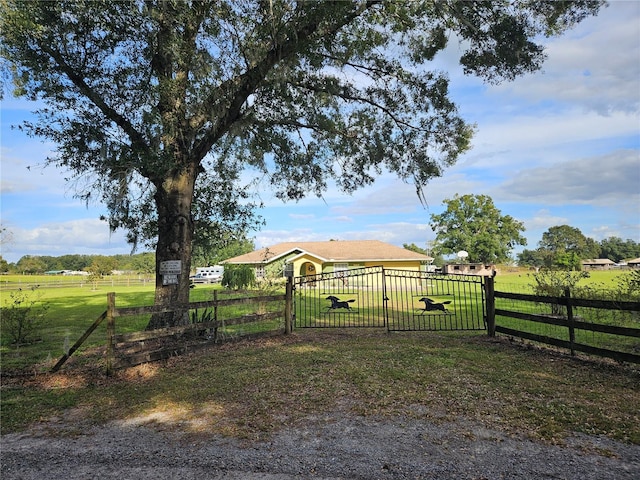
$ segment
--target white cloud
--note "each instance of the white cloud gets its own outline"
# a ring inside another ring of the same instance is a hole
[[[636,218],[634,219],[639,222],[634,224],[626,222],[620,222],[609,225],[601,225],[594,227],[587,231],[583,232],[586,236],[588,236],[598,241],[611,237],[616,237],[624,239],[622,240],[631,239],[636,242],[640,243],[640,218]]]
[[[303,228],[288,230],[262,230],[254,239],[256,248],[261,248],[283,242],[327,241],[331,239],[338,240],[369,240],[374,239],[400,246],[405,243],[415,243],[420,246],[425,245],[427,240],[432,240],[435,236],[428,225],[423,223],[397,222],[381,223],[365,224],[353,230],[331,230],[331,225],[328,232],[322,232],[315,228]]]
[[[122,232],[110,233],[107,223],[96,219],[79,219],[65,222],[43,224],[32,229],[27,229],[16,227],[11,227],[12,239],[11,245],[3,246],[3,257],[9,261],[14,262],[24,255],[38,255],[57,256],[67,254],[99,254],[108,255],[120,253],[130,253],[131,248],[126,242]]]
[[[589,143],[605,141],[612,138],[638,135],[640,128],[640,117],[620,112],[604,117],[592,112],[585,114],[574,111],[561,113],[530,115],[506,115],[498,122],[484,123],[474,139],[474,149],[462,159],[465,166],[473,165],[475,167],[486,166],[492,168],[517,165],[533,160],[542,164],[555,163],[567,149],[575,155],[576,150],[586,150]]]
[[[348,216],[339,216],[331,218],[333,221],[341,223],[352,223],[354,219]]]
[[[315,216],[314,214],[299,214],[291,213],[287,216],[292,219],[297,220],[310,220],[316,217]]]
[[[399,222],[392,222],[381,224],[372,224],[367,227],[370,234],[369,238],[375,238],[396,245],[415,243],[419,246],[424,247],[426,242],[435,238],[435,234],[427,224],[421,223]]]
[[[567,161],[550,167],[539,167],[521,170],[499,187],[498,194],[503,198],[521,200],[537,204],[586,204],[594,206],[618,206],[622,209],[632,208],[635,212],[640,204],[640,153],[635,150],[621,150],[605,155]]]
[[[640,61],[640,24],[637,19],[640,14],[640,2],[621,2],[617,1],[602,10],[598,16],[586,19],[574,29],[561,36],[545,41],[548,58],[541,72],[523,77],[514,82],[490,87],[488,94],[512,95],[533,102],[559,101],[563,103],[577,105],[582,110],[589,109],[605,116],[615,111],[637,112],[640,107]]]
[[[565,217],[552,215],[550,211],[546,209],[542,209],[535,213],[535,214],[532,218],[525,220],[525,224],[527,231],[532,230],[547,230],[551,227],[566,224],[569,220]]]
[[[278,243],[287,242],[295,242],[328,240],[309,228],[301,228],[299,229],[276,230],[268,229],[262,230],[254,237],[254,241],[256,249],[270,246]]]
[[[0,169],[2,193],[17,193],[38,191],[64,195],[72,189],[65,179],[69,174],[65,171],[52,166],[44,167],[45,158],[51,154],[51,150],[44,144],[32,141],[27,141],[19,147],[7,147],[4,143],[0,151],[2,160]]]

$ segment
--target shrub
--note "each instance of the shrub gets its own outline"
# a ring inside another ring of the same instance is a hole
[[[564,296],[566,287],[570,289],[573,296],[576,296],[576,286],[580,280],[589,277],[589,273],[582,271],[577,272],[573,271],[555,270],[542,270],[532,275],[535,282],[532,286],[536,295],[555,297],[560,297]],[[557,304],[551,304],[551,315],[564,315],[564,307]]]
[[[225,265],[222,281],[222,285],[229,289],[238,290],[245,289],[251,286],[254,286],[256,282],[253,268],[248,265]]]
[[[640,270],[632,270],[618,277],[617,281],[618,293],[622,300],[637,301],[640,297]]]
[[[36,291],[38,287],[34,286],[27,290],[20,289],[9,294],[9,298],[2,307],[0,314],[2,328],[2,332],[9,337],[10,344],[17,345],[31,343],[37,339],[36,335],[47,312],[49,305],[40,302],[40,296]]]

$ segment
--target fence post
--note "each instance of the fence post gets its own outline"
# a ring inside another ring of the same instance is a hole
[[[107,314],[106,318],[107,322],[107,335],[106,358],[106,368],[105,372],[108,377],[113,373],[114,366],[115,346],[114,342],[115,330],[115,301],[116,295],[114,291],[107,294]]]
[[[495,291],[494,276],[488,276],[484,277],[485,281],[484,283],[486,300],[487,328],[487,332],[489,337],[495,337],[496,324],[495,319]]]
[[[216,325],[213,330],[213,336],[214,342],[216,342],[218,338],[218,290],[213,290],[214,307],[213,320],[215,325]]]
[[[287,279],[286,287],[285,310],[284,314],[285,320],[285,334],[290,334],[292,331],[292,326],[293,286],[293,277],[289,276]]]
[[[566,287],[564,291],[564,295],[566,304],[567,314],[567,320],[569,332],[569,339],[571,355],[575,357],[575,346],[574,348],[575,340],[575,336],[574,319],[571,301],[570,287]]]

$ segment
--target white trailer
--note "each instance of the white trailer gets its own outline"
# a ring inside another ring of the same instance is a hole
[[[224,273],[224,267],[220,265],[213,265],[215,266],[200,267],[196,269],[196,274],[190,278],[193,283],[213,283],[220,282]]]

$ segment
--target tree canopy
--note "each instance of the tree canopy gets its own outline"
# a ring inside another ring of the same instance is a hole
[[[436,233],[436,244],[439,251],[444,254],[451,254],[461,251],[465,251],[469,254],[468,261],[473,262],[479,262],[489,264],[503,262],[509,259],[511,250],[517,245],[526,245],[526,239],[520,234],[525,231],[523,223],[508,215],[502,215],[500,210],[496,208],[491,197],[484,195],[457,195],[452,199],[445,199],[446,210],[441,214],[431,214],[431,227]]]
[[[582,269],[581,260],[587,259],[606,258],[616,262],[640,257],[640,244],[630,239],[624,241],[618,237],[609,237],[599,242],[584,235],[582,231],[578,228],[567,225],[552,226],[544,232],[536,250],[525,250],[518,255],[518,260],[521,265],[569,270],[578,270]]]
[[[246,168],[270,183],[279,198],[295,200],[309,194],[321,195],[331,181],[348,193],[371,182],[383,171],[391,171],[420,190],[469,148],[473,127],[463,120],[448,95],[447,74],[426,68],[452,37],[461,40],[461,62],[466,72],[496,83],[539,69],[544,59],[543,47],[535,43],[536,35],[557,35],[600,9],[601,1],[543,2],[499,2],[346,0],[341,2],[274,0],[161,0],[110,2],[5,0],[2,6],[0,52],[12,74],[16,93],[45,104],[36,112],[37,120],[22,125],[29,134],[45,137],[58,146],[49,163],[74,171],[76,181],[84,181],[77,194],[85,200],[96,198],[107,205],[110,228],[126,228],[130,242],[154,242],[158,266],[165,260],[180,260],[183,268],[177,285],[163,283],[159,274],[156,286],[156,304],[186,303],[193,241],[202,229],[243,231],[253,224],[249,185],[241,179]]]
[[[600,249],[596,242],[592,239],[585,236],[578,228],[567,225],[551,226],[547,231],[543,233],[542,238],[538,245],[540,250],[544,252],[547,262],[552,262],[552,264],[546,266],[554,266],[566,270],[581,270],[581,259],[590,259],[599,257]]]
[[[623,260],[635,259],[640,257],[640,244],[631,239],[622,240],[620,237],[609,237],[599,242],[600,248],[600,258],[607,258],[615,262],[619,262]]]

